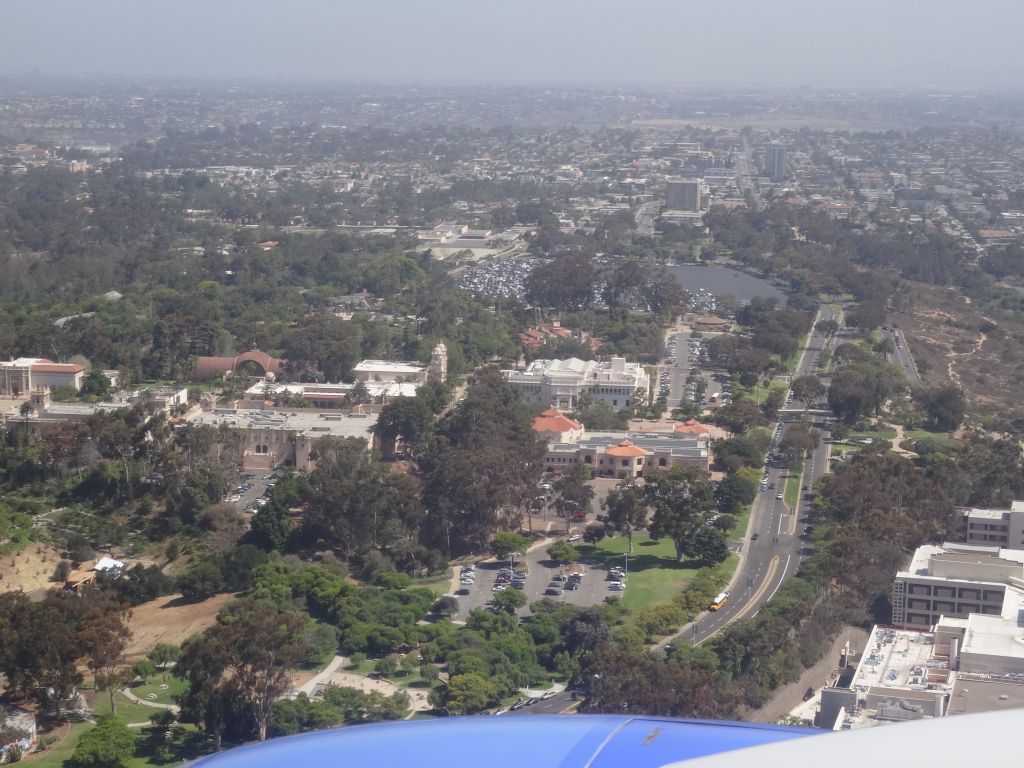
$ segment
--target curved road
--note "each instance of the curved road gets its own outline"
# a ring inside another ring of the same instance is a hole
[[[802,492],[796,509],[790,509],[776,495],[784,491],[785,464],[769,463],[767,470],[768,488],[758,494],[754,502],[746,536],[741,543],[739,551],[742,559],[729,588],[730,598],[724,607],[716,612],[704,612],[674,635],[666,638],[654,647],[662,652],[668,644],[679,641],[697,645],[715,635],[732,622],[756,615],[760,609],[798,569],[803,557],[809,554],[809,546],[803,538],[809,504]],[[834,343],[834,338],[827,338],[813,329],[793,375],[798,376],[815,373],[819,354]],[[829,444],[823,440],[804,462],[802,483],[809,486],[828,471]],[[773,439],[773,449],[791,423],[800,421],[804,414],[804,404],[794,400],[780,414],[779,427]],[[824,439],[828,438],[831,416],[819,408],[807,409]],[[842,322],[841,312],[822,304],[815,321],[833,319]]]

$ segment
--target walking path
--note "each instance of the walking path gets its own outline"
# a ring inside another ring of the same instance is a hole
[[[376,692],[389,696],[400,691],[407,693],[410,699],[410,717],[415,712],[433,709],[428,700],[429,690],[401,686],[386,679],[369,677],[339,670],[349,664],[349,658],[336,655],[322,671],[297,689],[311,698],[318,686],[331,687],[331,686],[355,688],[365,693]]]
[[[891,450],[896,453],[910,457],[917,457],[916,453],[902,448],[900,444],[906,439],[905,436],[904,426],[901,424],[890,424],[889,426],[896,431],[896,435],[891,442]]]
[[[180,712],[178,705],[172,704],[164,704],[142,699],[137,696],[127,688],[123,688],[121,692],[124,696],[134,703],[157,709],[164,709],[169,710],[175,714]]]
[[[329,682],[331,675],[343,664],[347,662],[347,658],[336,654],[326,667],[305,683],[298,687],[298,690],[308,696],[312,695],[318,685]]]

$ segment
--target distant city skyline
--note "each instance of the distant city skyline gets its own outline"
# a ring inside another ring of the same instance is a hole
[[[0,74],[89,75],[180,78],[619,85],[707,85],[785,87],[916,87],[1018,90],[1024,55],[1015,38],[1024,21],[1024,4],[1010,0],[979,0],[967,6],[958,0],[863,0],[855,6],[822,0],[736,0],[724,6],[673,0],[519,0],[503,3],[480,0],[446,0],[438,4],[412,0],[183,0],[141,3],[136,0],[8,0],[0,12]]]

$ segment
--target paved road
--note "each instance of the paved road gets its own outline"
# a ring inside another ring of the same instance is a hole
[[[238,512],[249,515],[247,508],[265,493],[268,484],[275,481],[267,477],[270,473],[266,472],[257,472],[255,478],[247,480],[240,478],[239,483],[246,482],[250,483],[252,487],[240,495],[240,500],[236,502],[231,502]],[[228,494],[234,494],[233,488]],[[277,476],[281,473],[275,473]]]
[[[676,361],[673,365],[666,363],[664,368],[669,374],[670,389],[667,400],[668,409],[678,408],[685,395],[686,381],[693,363],[689,361],[690,340],[691,336],[689,330],[681,330],[670,334],[669,339],[674,338],[676,342],[675,357]]]
[[[893,361],[901,367],[910,386],[915,387],[921,386],[922,380],[909,350],[905,336],[901,330],[895,329],[888,329],[882,332],[892,340],[895,348],[892,357]]]
[[[560,714],[573,704],[574,701],[569,691],[563,691],[548,699],[539,701],[537,703],[512,712],[509,712],[502,716],[542,715]]]
[[[741,192],[750,191],[755,203],[755,210],[759,210],[762,206],[761,196],[753,181],[756,173],[752,159],[752,151],[746,137],[742,138],[742,151],[736,157],[736,169],[737,173],[736,182]]]
[[[697,644],[715,635],[731,622],[756,615],[762,605],[772,598],[785,581],[796,573],[802,560],[809,552],[803,537],[809,503],[802,492],[796,509],[789,509],[783,499],[775,498],[784,491],[784,477],[788,468],[779,464],[770,464],[766,468],[767,487],[759,493],[752,506],[750,537],[743,540],[740,550],[743,558],[733,581],[728,602],[718,612],[705,612],[676,635],[663,640],[657,647],[661,651],[668,643],[680,641]],[[798,376],[814,373],[820,351],[834,343],[815,330],[811,334],[793,375]],[[827,471],[829,445],[822,441],[804,463],[804,484],[810,485]],[[835,310],[823,304],[816,320],[839,318]],[[773,449],[789,427],[791,422],[781,421],[773,437]],[[827,418],[819,415],[816,420],[825,438],[829,435]],[[804,404],[794,401],[787,408],[788,414],[802,414]]]
[[[635,216],[636,228],[637,234],[641,236],[652,236],[655,230],[654,223],[659,211],[662,206],[662,202],[658,201],[651,201],[643,204],[639,207]]]
[[[676,342],[676,360],[675,364],[664,363],[658,371],[666,371],[669,375],[670,388],[667,398],[667,406],[670,411],[679,407],[686,397],[687,380],[691,370],[695,370],[706,381],[705,398],[722,392],[721,384],[700,368],[700,356],[706,348],[707,336],[700,339],[701,346],[696,353],[696,360],[690,360],[691,351],[695,349],[690,346],[691,334],[690,329],[673,329],[666,335],[666,343],[674,338]]]

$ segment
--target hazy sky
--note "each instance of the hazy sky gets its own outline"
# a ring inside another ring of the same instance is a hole
[[[929,85],[986,88],[1018,88],[1024,69],[1024,47],[1017,41],[1024,26],[1024,0],[60,0],[1,0],[0,5],[0,73],[95,74],[306,79],[626,83],[638,84]]]

